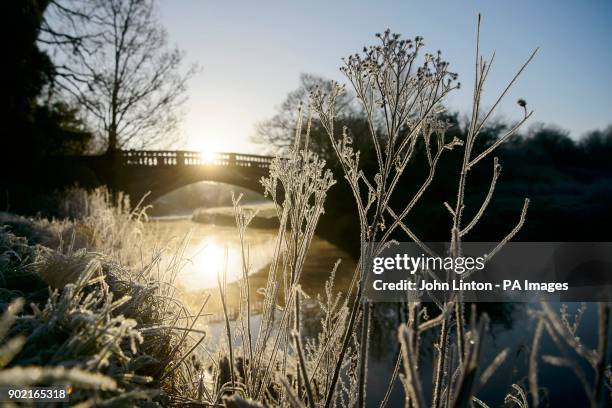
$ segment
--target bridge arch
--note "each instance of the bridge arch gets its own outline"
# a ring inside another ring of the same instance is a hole
[[[246,188],[263,194],[263,188],[260,182],[261,177],[268,175],[268,170],[273,157],[267,156],[233,153],[219,153],[211,158],[204,157],[203,153],[190,151],[139,151],[129,150],[119,152],[115,158],[114,173],[112,184],[113,189],[124,191],[134,199],[138,199],[149,193],[145,200],[145,204],[151,203],[156,199],[181,187],[201,181],[208,181],[219,182]]]

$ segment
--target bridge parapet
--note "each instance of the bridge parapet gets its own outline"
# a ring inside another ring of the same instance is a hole
[[[200,152],[194,151],[136,150],[126,150],[118,152],[120,159],[119,163],[123,166],[146,166],[150,167],[165,166],[214,166],[237,167],[248,167],[257,169],[267,170],[274,157],[257,155],[230,153],[217,153],[211,156],[206,155]]]

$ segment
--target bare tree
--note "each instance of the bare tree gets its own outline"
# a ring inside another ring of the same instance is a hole
[[[309,105],[311,92],[317,90],[326,94],[333,90],[333,81],[311,74],[300,74],[299,87],[288,93],[285,99],[276,109],[275,115],[264,121],[258,123],[253,140],[265,146],[274,153],[286,153],[295,145],[295,131],[299,115],[302,115],[302,121],[307,122],[309,113],[307,109],[299,109]],[[312,117],[310,137],[311,143],[310,148],[317,153],[326,157],[333,153],[327,135],[316,117]],[[347,120],[351,117],[363,117],[353,94],[347,91],[337,99],[337,112],[340,117]]]
[[[182,69],[184,53],[177,48],[168,46],[167,33],[160,24],[157,17],[155,0],[78,0],[64,1],[56,0],[49,8],[45,26],[40,41],[51,47],[57,70],[56,87],[65,95],[82,108],[91,127],[96,129],[107,150],[112,151],[128,147],[139,148],[172,144],[175,139],[177,125],[181,115],[181,108],[185,100],[186,82],[196,71],[195,65],[186,70]]]

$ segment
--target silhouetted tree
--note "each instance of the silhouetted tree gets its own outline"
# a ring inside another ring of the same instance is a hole
[[[180,114],[180,108],[185,100],[186,82],[195,71],[195,66],[185,72],[181,70],[184,53],[177,48],[169,47],[166,32],[158,21],[155,0],[84,0],[58,1],[63,8],[51,8],[54,15],[48,18],[49,26],[46,32],[63,33],[55,37],[54,56],[58,71],[57,84],[62,91],[85,111],[88,122],[95,129],[109,151],[129,147],[142,147],[155,145],[170,145]],[[68,15],[63,10],[72,10]]]
[[[588,159],[587,164],[594,166],[604,167],[608,169],[612,169],[612,125],[609,126],[602,130],[597,130],[587,133],[583,139],[581,140],[579,145]]]
[[[40,137],[36,144],[44,151],[46,155],[58,156],[67,155],[78,155],[82,154],[88,150],[92,141],[93,135],[86,127],[80,117],[77,109],[62,102],[56,102],[39,106],[36,110],[35,115],[35,119],[37,126],[37,132]]]
[[[4,24],[2,29],[7,31],[3,37],[7,39],[3,62],[4,71],[2,120],[2,150],[13,154],[6,155],[3,164],[10,168],[24,151],[32,157],[54,154],[81,153],[86,149],[91,136],[79,120],[74,110],[64,103],[51,103],[47,100],[41,99],[41,94],[52,83],[56,70],[46,52],[38,48],[37,42],[44,20],[44,14],[51,1],[47,0],[10,0],[2,3]]]
[[[306,124],[309,114],[308,110],[310,93],[318,88],[322,93],[330,92],[332,81],[312,74],[301,74],[299,81],[299,86],[288,94],[284,101],[276,109],[276,114],[269,119],[261,122],[257,126],[256,133],[253,140],[267,147],[270,152],[277,153],[285,153],[294,143],[296,124],[301,106],[302,119]],[[309,146],[312,150],[326,158],[336,157],[329,143],[329,138],[316,118],[312,118]],[[364,120],[355,101],[355,97],[351,92],[347,92],[339,98],[337,108],[338,119],[344,121],[353,121]]]
[[[36,41],[47,1],[37,0],[11,0],[3,3],[3,29],[7,32],[2,36],[6,39],[3,57],[4,76],[3,87],[3,107],[2,111],[3,141],[4,148],[21,151],[30,146],[29,136],[34,131],[34,114],[36,107],[36,100],[45,84],[48,83],[53,73],[53,67],[46,53],[40,51],[37,46]]]

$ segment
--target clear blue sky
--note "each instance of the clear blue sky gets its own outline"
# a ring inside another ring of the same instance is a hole
[[[441,50],[465,86],[447,101],[451,109],[467,112],[471,98],[476,18],[478,12],[483,13],[482,48],[486,55],[495,49],[497,54],[485,97],[485,104],[489,104],[535,47],[540,46],[540,53],[509,96],[498,117],[511,119],[520,114],[515,103],[519,97],[525,98],[535,113],[533,122],[554,123],[577,137],[589,130],[612,124],[612,0],[467,1],[294,1],[290,0],[260,1],[165,0],[160,3],[160,18],[169,33],[170,41],[186,51],[188,62],[198,62],[203,69],[189,84],[189,105],[184,127],[188,148],[251,152],[259,152],[262,147],[249,142],[256,123],[271,116],[289,91],[296,88],[300,73],[311,73],[334,79],[344,80],[339,71],[340,58],[357,51],[374,40],[373,34],[388,28],[407,37],[423,36],[430,51]]]

